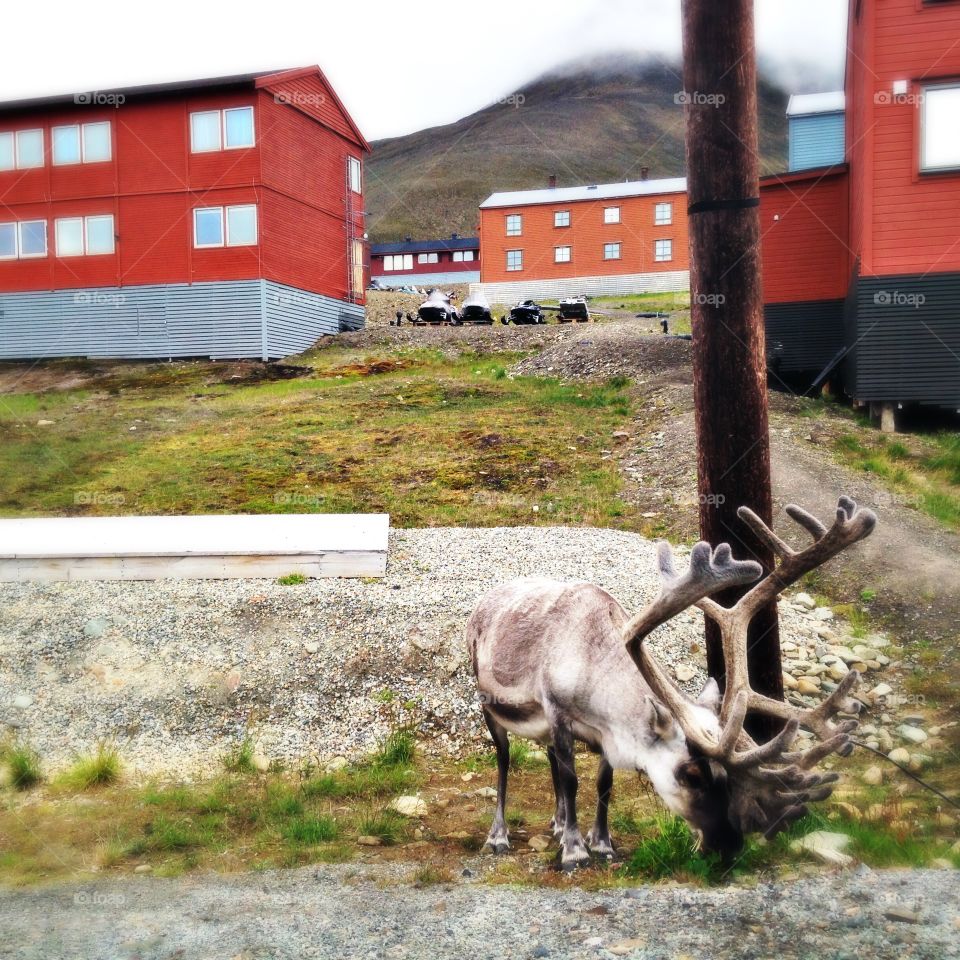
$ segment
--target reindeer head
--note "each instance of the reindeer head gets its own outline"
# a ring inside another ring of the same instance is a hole
[[[708,597],[726,588],[758,581],[763,571],[758,562],[734,560],[727,543],[713,549],[701,542],[692,551],[689,570],[678,576],[669,546],[661,543],[659,557],[662,586],[658,597],[626,626],[627,649],[653,692],[683,734],[687,749],[672,773],[672,786],[664,798],[699,834],[705,849],[730,857],[740,851],[745,834],[759,831],[770,837],[806,812],[806,803],[828,798],[839,775],[815,769],[831,753],[846,755],[853,749],[849,734],[857,727],[857,719],[832,720],[838,713],[857,714],[860,704],[848,696],[860,678],[854,670],[847,673],[834,692],[815,709],[800,708],[755,692],[750,685],[747,667],[747,634],[752,617],[791,583],[871,533],[877,520],[874,512],[859,508],[851,498],[840,497],[834,524],[829,530],[808,513],[792,504],[786,513],[812,535],[814,543],[797,552],[777,537],[751,510],[741,507],[737,514],[780,560],[775,569],[752,587],[733,607],[723,607]],[[672,682],[643,643],[656,627],[694,604],[720,626],[727,684],[722,696],[712,680],[695,702]],[[785,722],[780,734],[759,746],[743,729],[747,711],[766,713]],[[801,726],[820,739],[806,751],[790,750]]]

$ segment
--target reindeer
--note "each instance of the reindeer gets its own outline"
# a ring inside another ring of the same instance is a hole
[[[568,870],[590,861],[590,852],[609,859],[614,852],[607,821],[614,769],[643,771],[667,807],[687,821],[703,849],[729,860],[742,849],[745,834],[761,831],[769,838],[806,812],[806,803],[828,798],[839,775],[816,768],[829,754],[849,755],[860,704],[849,696],[859,679],[852,669],[822,704],[807,710],[753,691],[748,675],[747,631],[754,614],[797,580],[872,532],[877,516],[843,496],[830,530],[801,508],[787,505],[786,513],[812,536],[814,542],[800,551],[787,546],[753,511],[741,506],[738,516],[780,561],[764,578],[758,562],[734,560],[729,545],[696,544],[686,573],[677,574],[669,545],[660,542],[658,556],[662,584],[657,598],[632,619],[607,591],[585,582],[563,583],[541,579],[518,579],[492,589],[479,602],[467,624],[467,641],[485,719],[496,749],[498,768],[498,807],[484,848],[498,854],[510,849],[505,813],[509,757],[508,731],[546,745],[557,803],[551,827],[561,846],[561,866]],[[725,665],[725,690],[711,678],[695,700],[674,684],[643,642],[655,628],[694,605],[719,626]],[[596,820],[585,841],[579,830],[576,807],[575,740],[600,755]],[[782,730],[767,743],[757,744],[743,729],[748,710],[784,720]],[[709,599],[714,592],[758,581],[732,608]],[[801,725],[820,739],[804,751],[790,750]]]

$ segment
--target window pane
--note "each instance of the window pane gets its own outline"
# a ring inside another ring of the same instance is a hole
[[[463,253],[463,261],[474,261],[474,251],[470,250]]]
[[[359,160],[353,157],[348,157],[351,191],[361,193],[361,165]]]
[[[225,116],[225,144],[226,148],[249,147],[254,145],[254,124],[252,107],[226,109]]]
[[[14,169],[14,134],[9,132],[0,134],[0,170],[10,170]]]
[[[42,167],[44,163],[43,148],[43,134],[41,130],[17,131],[16,139],[17,167],[22,169]]]
[[[609,207],[604,209],[604,223],[620,223],[620,207]]]
[[[12,259],[16,257],[16,225],[11,223],[0,224],[0,259]]]
[[[46,256],[46,221],[39,220],[37,221],[27,221],[20,223],[20,257]]]
[[[53,163],[58,165],[73,164],[79,163],[81,159],[80,144],[80,129],[78,125],[54,127],[52,133]]]
[[[923,166],[928,169],[960,167],[960,86],[945,88],[928,88],[925,92],[923,111]]]
[[[83,254],[83,223],[82,218],[70,218],[68,219],[58,219],[55,223],[55,231],[56,253],[57,257],[64,257],[79,256]]]
[[[418,262],[419,264],[423,264],[427,262],[427,255],[425,254],[418,254]]]
[[[203,208],[194,210],[195,224],[195,246],[219,246],[223,244],[222,208]]]
[[[508,215],[506,218],[506,235],[511,236],[521,235],[522,231],[522,219],[521,215]]]
[[[111,147],[111,127],[109,122],[83,124],[83,162],[95,162],[110,161],[112,152]]]
[[[114,220],[113,215],[86,217],[86,252],[91,255],[102,254],[112,254],[114,250]]]
[[[257,243],[257,222],[256,207],[252,205],[226,207],[227,223],[227,244],[233,246],[242,245],[252,245]]]
[[[191,147],[193,152],[205,152],[216,151],[221,148],[220,129],[220,111],[211,111],[191,114]]]

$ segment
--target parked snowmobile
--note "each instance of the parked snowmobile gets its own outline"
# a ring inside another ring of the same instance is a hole
[[[437,289],[433,289],[418,309],[418,324],[440,325],[446,323],[459,323],[459,312],[452,302],[451,296]]]
[[[460,308],[459,323],[485,324],[493,324],[493,318],[488,300],[481,294],[477,293],[469,296],[464,300]]]
[[[586,299],[584,296],[560,299],[559,303],[558,322],[563,323],[568,323],[573,321],[580,322],[589,322],[591,318]]]
[[[511,322],[517,325],[528,325],[545,324],[547,320],[543,312],[546,308],[532,300],[524,300],[517,303],[510,311],[509,317],[501,318],[504,324]]]

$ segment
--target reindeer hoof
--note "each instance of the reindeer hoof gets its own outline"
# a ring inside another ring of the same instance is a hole
[[[561,847],[561,868],[563,872],[571,872],[579,867],[589,865],[590,861],[590,854],[586,846],[581,839],[578,842]]]
[[[510,844],[508,840],[504,838],[488,838],[483,847],[480,853],[488,853],[498,855],[509,852],[510,848]]]
[[[592,829],[586,839],[586,843],[591,853],[599,857],[605,858],[612,861],[615,851],[609,836],[603,837],[596,835]]]

